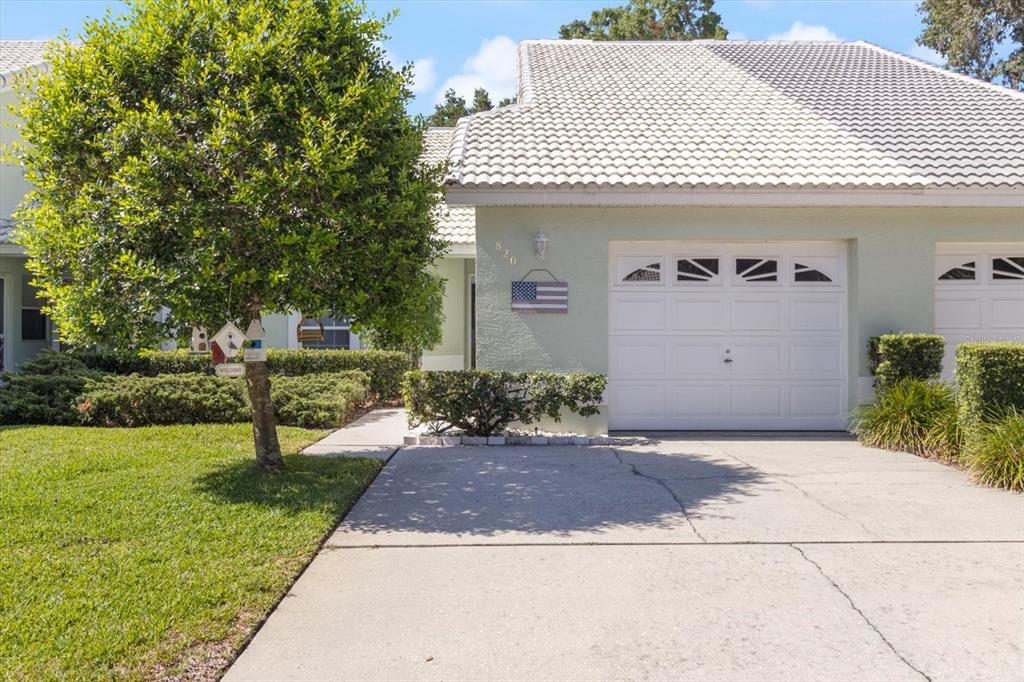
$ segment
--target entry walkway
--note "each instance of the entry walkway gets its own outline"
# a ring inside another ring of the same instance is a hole
[[[372,411],[349,424],[335,431],[320,441],[306,448],[302,453],[312,455],[362,457],[389,459],[402,444],[404,436],[409,432],[405,410],[401,408],[387,408]]]

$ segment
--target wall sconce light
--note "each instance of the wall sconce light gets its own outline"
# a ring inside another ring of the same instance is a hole
[[[549,240],[542,230],[538,230],[534,237],[535,256],[540,260],[544,260],[546,257]]]

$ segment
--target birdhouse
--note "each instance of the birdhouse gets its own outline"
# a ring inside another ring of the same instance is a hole
[[[217,348],[224,358],[231,358],[235,357],[242,352],[243,345],[247,338],[233,323],[227,322],[217,333],[212,339],[212,342],[216,348],[212,350],[217,355]]]
[[[316,318],[304,318],[298,323],[296,336],[298,341],[306,343],[311,342],[322,342],[325,338],[324,328],[322,322]]]
[[[193,353],[205,354],[210,352],[210,343],[208,333],[206,327],[193,327],[191,332],[190,349]]]

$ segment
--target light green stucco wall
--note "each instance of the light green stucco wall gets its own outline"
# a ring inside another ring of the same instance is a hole
[[[30,189],[30,185],[25,181],[22,169],[18,165],[3,163],[0,167],[0,218],[5,218],[11,216],[24,195]],[[7,145],[20,137],[16,126],[18,120],[9,113],[9,106],[14,103],[15,99],[14,93],[9,90],[0,93],[0,140],[0,144]]]
[[[850,405],[856,404],[858,376],[869,376],[865,348],[867,337],[892,330],[931,331],[934,325],[933,280],[935,242],[1010,241],[1024,239],[1024,209],[880,208],[727,208],[477,207],[477,362],[480,367],[518,370],[535,369],[608,372],[607,325],[608,243],[621,240],[786,241],[844,240],[848,243]],[[510,282],[535,267],[544,267],[569,284],[569,313],[564,315],[522,315],[510,311]],[[549,238],[548,258],[542,262],[534,257],[533,236],[541,228]],[[518,262],[513,266],[504,254],[505,247]]]
[[[437,262],[433,267],[436,274],[445,280],[445,286],[442,312],[444,316],[442,331],[442,342],[437,346],[423,353],[422,366],[429,369],[458,369],[466,367],[468,334],[467,325],[467,291],[468,285],[467,264],[472,265],[472,258],[446,257]]]

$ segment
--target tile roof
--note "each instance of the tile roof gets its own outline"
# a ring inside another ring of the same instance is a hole
[[[442,202],[438,209],[436,220],[439,235],[452,244],[471,245],[475,243],[475,209],[471,207],[450,207]],[[432,127],[425,130],[424,151],[421,158],[426,164],[435,165],[440,163],[448,158],[455,128]]]
[[[1,40],[0,45],[0,88],[6,88],[11,86],[10,77],[31,67],[42,68],[46,63],[44,56],[48,41]]]
[[[521,43],[519,50],[519,104],[463,118],[456,127],[449,184],[460,188],[559,189],[571,188],[658,189],[1009,189],[1024,189],[1024,93],[975,80],[863,42],[723,41],[663,42],[606,42],[546,40]]]
[[[0,218],[0,244],[14,244],[14,231],[15,223],[13,219],[7,218]]]

